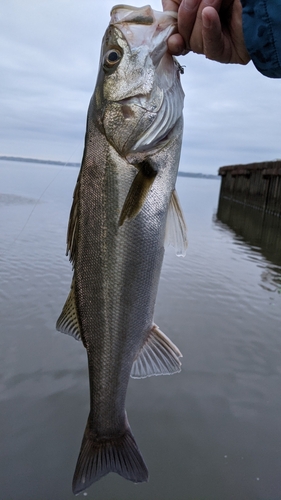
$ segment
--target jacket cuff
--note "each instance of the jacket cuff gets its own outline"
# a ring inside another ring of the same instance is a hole
[[[243,11],[243,29],[245,42],[247,49],[254,64],[258,70],[265,76],[273,78],[281,78],[281,30],[280,26],[281,18],[281,5],[275,0],[241,0]]]

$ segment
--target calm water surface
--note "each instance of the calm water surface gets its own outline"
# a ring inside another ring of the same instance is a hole
[[[183,352],[183,369],[179,375],[130,381],[127,400],[127,410],[132,429],[149,468],[150,479],[147,484],[134,485],[111,473],[83,494],[91,500],[281,500],[281,220],[267,217],[263,220],[256,211],[222,203],[217,214],[219,181],[178,178],[178,190],[189,228],[189,248],[185,259],[177,258],[170,247],[166,253],[156,306],[155,321]],[[69,211],[78,170],[74,168],[6,162],[0,161],[0,272],[1,276],[0,397],[0,500],[72,500],[71,482],[89,409],[88,381],[86,355],[83,346],[71,338],[55,331],[55,323],[68,292],[71,279],[71,266],[65,256],[65,237]]]

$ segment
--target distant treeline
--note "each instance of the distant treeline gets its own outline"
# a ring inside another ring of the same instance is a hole
[[[66,162],[55,160],[48,160],[29,158],[24,157],[8,156],[0,155],[0,160],[10,161],[25,162],[39,164],[44,164],[75,167],[80,167],[80,163],[72,162]],[[200,173],[194,173],[179,171],[177,176],[186,177],[196,178],[213,179],[220,179],[219,175],[204,174]]]

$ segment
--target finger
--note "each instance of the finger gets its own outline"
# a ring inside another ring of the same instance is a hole
[[[211,7],[205,7],[202,12],[202,33],[204,49],[204,52],[207,58],[221,62],[229,62],[230,56],[229,45],[222,31],[221,21],[217,11]]]
[[[168,49],[171,54],[177,56],[183,54],[183,52],[187,53],[185,50],[185,43],[182,37],[179,33],[177,33],[170,36],[167,43],[168,43]]]
[[[187,49],[190,49],[190,40],[196,19],[198,10],[201,0],[182,0],[182,1],[179,7],[178,14],[178,29],[184,40]]]
[[[165,11],[172,11],[177,12],[180,4],[181,0],[162,0],[162,4],[164,12]]]
[[[242,21],[242,6],[240,0],[236,0],[231,3],[228,0],[228,7],[232,10],[229,12],[225,11],[226,16],[222,17],[219,17],[217,12],[210,8],[205,8],[202,13],[203,25],[202,33],[205,53],[206,57],[225,63],[232,63],[247,64],[250,59],[244,40]],[[223,7],[225,7],[227,0],[223,3]]]
[[[191,35],[189,44],[192,51],[198,53],[204,53],[203,32],[202,13],[205,8],[210,6],[218,12],[219,12],[221,6],[222,0],[202,0],[197,11],[196,19],[194,24],[192,33]]]
[[[179,33],[174,33],[174,34],[170,36],[167,42],[169,52],[173,55],[178,56],[176,55],[181,55],[185,49],[185,43],[182,37]],[[163,11],[168,11],[177,12],[181,0],[162,0]]]

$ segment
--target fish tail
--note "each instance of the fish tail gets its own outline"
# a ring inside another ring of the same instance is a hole
[[[119,435],[111,438],[101,438],[93,437],[89,429],[89,424],[88,422],[82,442],[79,456],[77,462],[72,485],[73,493],[77,494],[88,488],[92,484],[110,472],[114,472],[135,483],[148,481],[148,471],[128,424],[123,435]]]

